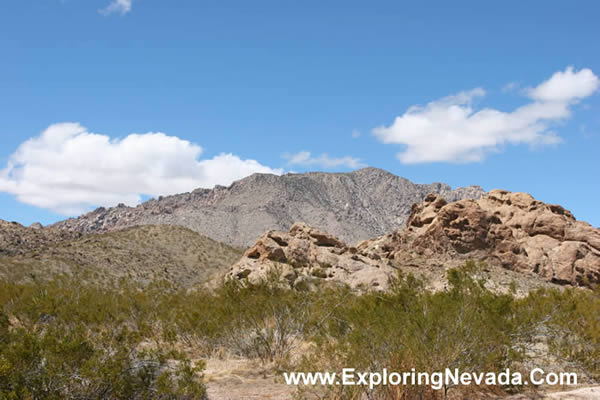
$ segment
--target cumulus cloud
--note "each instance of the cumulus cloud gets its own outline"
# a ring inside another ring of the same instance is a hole
[[[98,11],[104,15],[109,15],[114,13],[118,13],[124,15],[131,11],[132,7],[132,0],[112,0],[112,2],[102,9]]]
[[[302,151],[294,154],[284,154],[284,158],[288,160],[288,165],[293,165],[309,167],[318,167],[326,169],[338,168],[342,167],[354,169],[366,166],[357,158],[346,156],[338,158],[333,158],[324,153],[319,156],[315,157],[312,156],[311,152],[306,151]]]
[[[488,153],[500,150],[504,145],[511,144],[545,145],[558,143],[562,140],[551,129],[552,124],[570,117],[572,106],[582,99],[591,95],[599,89],[600,81],[589,68],[575,71],[571,66],[564,71],[559,71],[550,78],[536,87],[527,89],[525,93],[532,101],[510,112],[505,112],[489,108],[475,109],[474,103],[476,99],[485,95],[485,91],[480,88],[467,91],[432,102],[424,106],[412,106],[402,115],[396,118],[390,126],[382,126],[374,129],[373,133],[382,143],[399,144],[406,146],[398,155],[399,160],[404,163],[443,162],[465,163],[483,160]]]
[[[25,141],[11,156],[5,169],[0,170],[0,191],[16,195],[18,200],[24,203],[52,210],[65,215],[76,215],[96,206],[111,206],[120,203],[134,205],[140,202],[142,195],[154,196],[187,192],[199,187],[210,188],[217,184],[225,185],[256,172],[282,174],[283,170],[266,167],[254,160],[244,160],[233,154],[221,154],[209,159],[200,159],[203,150],[199,145],[162,133],[131,134],[121,139],[112,139],[106,135],[92,133],[78,123],[63,123],[50,126],[38,136]]]
[[[548,80],[536,87],[528,90],[528,95],[535,100],[545,102],[569,102],[587,97],[591,95],[598,89],[599,83],[598,77],[589,69],[583,69],[579,71],[575,71],[573,67],[569,67],[564,71],[557,72]]]

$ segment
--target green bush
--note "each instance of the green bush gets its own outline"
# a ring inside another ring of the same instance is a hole
[[[150,309],[142,310],[143,303],[149,301],[144,293],[124,289],[116,291],[94,287],[82,287],[72,281],[61,278],[44,284],[19,285],[7,283],[0,284],[0,298],[3,310],[0,314],[0,399],[200,399],[205,397],[205,389],[199,374],[203,367],[202,362],[193,366],[186,356],[173,351],[169,342],[154,346],[143,343],[152,337],[149,327]]]

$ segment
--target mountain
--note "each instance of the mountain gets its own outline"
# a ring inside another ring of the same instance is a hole
[[[439,194],[449,201],[468,198],[477,199],[485,193],[479,186],[473,186],[452,190],[448,185],[440,183],[426,184],[416,184],[406,179],[376,168],[366,168],[348,173],[330,173],[316,172],[278,176],[270,174],[255,174],[235,182],[228,187],[218,186],[213,189],[197,189],[192,192],[154,199],[133,207],[119,206],[107,209],[101,208],[77,218],[69,219],[55,224],[54,228],[75,232],[87,233],[112,231],[138,225],[163,224],[183,226],[219,241],[238,247],[249,246],[264,231],[273,229],[286,230],[295,222],[301,221],[335,235],[350,243],[391,232],[403,227],[409,215],[412,204],[422,201],[429,192]]]
[[[264,234],[245,253],[243,258],[231,268],[227,275],[229,279],[261,280],[275,266],[292,286],[316,280],[345,283],[354,288],[386,289],[398,270],[424,276],[435,289],[444,287],[446,278],[445,269],[460,265],[468,260],[487,262],[486,273],[491,274],[489,282],[507,290],[513,280],[523,292],[528,288],[540,286],[543,282],[584,286],[600,283],[600,230],[584,222],[576,221],[572,214],[561,206],[546,204],[525,193],[515,193],[499,190],[493,190],[478,200],[467,199],[449,202],[437,194],[429,194],[423,202],[414,205],[405,228],[395,232],[351,246],[329,234],[302,223],[294,224],[289,232],[271,231]]]
[[[175,226],[142,226],[129,228],[115,232],[96,234],[78,234],[77,238],[67,237],[60,241],[60,236],[52,235],[56,230],[44,230],[22,227],[17,224],[0,221],[0,238],[7,238],[6,232],[11,232],[11,242],[0,240],[0,277],[13,281],[51,277],[56,274],[76,274],[81,277],[95,282],[113,283],[124,277],[133,284],[143,285],[155,280],[166,280],[180,287],[190,288],[206,283],[219,276],[241,257],[242,251],[211,239],[183,227]],[[21,244],[16,251],[15,243]]]

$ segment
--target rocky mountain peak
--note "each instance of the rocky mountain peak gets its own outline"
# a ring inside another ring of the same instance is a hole
[[[439,183],[429,184],[415,184],[406,179],[377,168],[364,168],[350,173],[332,173],[318,172],[278,175],[257,173],[235,182],[228,187],[218,186],[212,189],[197,189],[192,192],[152,199],[135,207],[100,208],[90,213],[55,224],[58,228],[86,233],[111,231],[137,225],[158,224],[181,225],[219,241],[241,247],[250,245],[263,232],[269,230],[288,230],[295,221],[304,221],[310,225],[331,233],[350,244],[399,229],[404,226],[412,204],[423,200],[427,193],[434,192],[451,201],[466,198],[479,198],[486,192],[475,186],[453,190],[447,185]]]

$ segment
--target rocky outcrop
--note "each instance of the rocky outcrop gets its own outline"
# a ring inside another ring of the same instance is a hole
[[[427,196],[424,202],[414,205],[404,230],[361,244],[360,248],[367,252],[380,252],[380,248],[388,248],[387,257],[398,261],[421,257],[432,263],[441,263],[467,259],[485,260],[489,264],[538,277],[546,281],[564,284],[583,285],[600,282],[600,230],[584,222],[577,221],[569,211],[560,206],[546,204],[525,193],[513,193],[501,190],[493,190],[479,200],[464,200],[448,203],[441,197],[433,194]]]
[[[364,241],[351,248],[330,235],[303,224],[295,224],[288,233],[271,231],[261,236],[229,273],[230,278],[262,279],[272,267],[280,268],[292,284],[308,276],[346,283],[353,287],[386,289],[390,277],[407,266],[421,270],[438,270],[437,275],[442,276],[445,268],[456,266],[469,259],[486,261],[488,265],[500,268],[552,283],[585,286],[600,282],[600,230],[584,222],[576,221],[572,214],[561,206],[546,204],[524,193],[515,193],[499,190],[495,190],[478,200],[461,200],[449,202],[437,194],[428,194],[423,202],[413,205],[405,228],[377,238]]]
[[[412,204],[423,200],[428,193],[434,192],[451,201],[467,198],[477,199],[485,193],[481,188],[474,186],[453,190],[443,183],[417,184],[377,168],[367,168],[347,173],[328,173],[316,172],[278,176],[269,174],[255,174],[235,182],[229,187],[217,186],[213,189],[197,189],[192,192],[153,199],[134,207],[119,206],[111,208],[101,208],[80,217],[60,222],[54,226],[65,230],[87,233],[109,232],[137,225],[180,225],[222,242],[241,247],[250,246],[259,235],[268,230],[278,230],[287,231],[295,221],[302,221],[332,234],[349,243],[353,243],[397,230],[404,226]]]
[[[264,234],[247,250],[242,258],[238,263],[234,264],[227,275],[228,279],[248,279],[253,282],[266,278],[270,271],[277,271],[293,288],[303,284],[310,284],[311,280],[318,279],[327,282],[333,282],[344,283],[355,289],[360,288],[382,290],[388,288],[389,278],[396,270],[391,264],[380,259],[361,254],[355,247],[348,246],[343,242],[328,234],[302,223],[295,223],[288,232],[276,231],[270,231]]]

